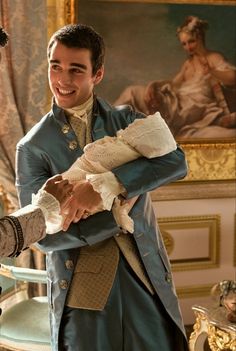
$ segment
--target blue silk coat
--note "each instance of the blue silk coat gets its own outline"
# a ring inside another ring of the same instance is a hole
[[[160,157],[152,159],[140,158],[112,170],[116,176],[126,189],[128,198],[138,195],[140,196],[130,214],[135,223],[134,237],[144,265],[155,290],[168,313],[184,334],[184,328],[175,290],[173,285],[169,262],[157,224],[150,197],[149,192],[161,186],[182,178],[186,175],[187,169],[184,152],[178,147],[176,151]],[[46,180],[53,175],[64,172],[83,152],[78,145],[71,147],[71,145],[75,145],[76,137],[73,130],[69,127],[63,110],[54,105],[51,111],[38,122],[17,145],[16,167],[17,171],[16,185],[18,190],[21,206],[31,203],[31,194],[36,193]],[[119,230],[111,211],[102,211],[76,224],[72,224],[67,232],[48,235],[39,244],[40,248],[47,253],[48,291],[53,350],[58,351],[58,337],[61,318],[67,293],[73,273],[73,267],[79,252],[79,247],[94,244],[114,236]],[[128,106],[114,108],[100,98],[95,98],[94,103],[92,129],[92,139],[96,140],[106,135],[114,136],[119,129],[123,129],[137,118],[144,118],[142,114],[135,112]]]

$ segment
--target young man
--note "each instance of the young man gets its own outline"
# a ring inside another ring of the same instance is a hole
[[[47,252],[48,289],[53,350],[86,351],[90,350],[103,351],[159,351],[187,350],[187,342],[177,299],[171,276],[170,267],[158,227],[148,192],[160,186],[184,177],[186,173],[186,164],[184,154],[178,146],[177,149],[163,156],[150,159],[142,157],[101,174],[101,185],[115,194],[129,199],[135,196],[139,197],[129,214],[134,222],[134,233],[123,234],[116,223],[112,211],[102,211],[86,218],[86,213],[95,211],[101,200],[100,194],[94,190],[89,181],[85,180],[76,187],[70,205],[74,218],[74,222],[63,235],[59,233],[46,236],[40,243],[41,249]],[[17,147],[17,184],[21,205],[30,203],[32,193],[38,190],[49,176],[66,171],[82,153],[85,145],[106,135],[112,136],[116,135],[117,130],[125,128],[136,119],[145,116],[126,107],[115,108],[94,94],[94,87],[101,82],[104,72],[104,42],[100,35],[84,24],[64,26],[51,37],[48,47],[49,82],[54,98],[52,110],[20,141]]]
[[[19,255],[21,251],[25,249],[30,245],[43,238],[46,234],[45,218],[47,218],[47,212],[50,211],[51,206],[58,205],[54,198],[58,200],[60,204],[63,204],[67,199],[72,187],[67,180],[62,180],[62,176],[56,176],[48,180],[43,187],[43,194],[40,200],[40,204],[35,202],[35,205],[30,205],[15,212],[9,216],[5,216],[0,219],[0,257],[13,257]],[[9,37],[6,31],[0,26],[0,47],[4,47],[8,44]],[[53,202],[49,203],[48,198]],[[1,52],[0,54],[0,61],[1,59]],[[54,196],[47,195],[49,194]]]

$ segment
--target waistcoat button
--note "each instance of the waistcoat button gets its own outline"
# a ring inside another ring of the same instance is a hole
[[[65,134],[69,132],[70,126],[66,124],[65,123],[62,127],[61,131],[63,131],[61,132]]]
[[[65,280],[63,279],[59,281],[59,285],[61,289],[67,289],[68,287],[68,282]]]
[[[72,151],[73,150],[77,148],[77,142],[78,141],[74,140],[70,142],[69,143],[69,147]]]
[[[68,270],[72,270],[74,267],[73,261],[71,260],[66,260],[65,265]]]

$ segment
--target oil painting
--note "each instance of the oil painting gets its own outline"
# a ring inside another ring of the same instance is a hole
[[[107,49],[105,70],[105,77],[96,92],[104,97],[111,103],[116,105],[129,104],[138,110],[150,115],[159,109],[177,140],[184,141],[198,142],[232,140],[236,135],[236,13],[236,2],[203,1],[195,2],[174,2],[148,1],[78,0],[78,21],[92,26],[104,37]]]

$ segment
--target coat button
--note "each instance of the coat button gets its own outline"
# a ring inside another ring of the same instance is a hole
[[[66,124],[65,123],[62,127],[61,131],[63,131],[61,132],[65,134],[69,132],[70,126]]]
[[[63,279],[59,281],[59,285],[61,289],[67,289],[68,287],[68,282],[65,280]]]
[[[72,270],[74,267],[73,261],[71,260],[66,260],[65,265],[68,270]]]
[[[74,140],[70,142],[69,143],[69,147],[72,151],[73,150],[77,148],[77,142],[78,141]]]
[[[166,282],[171,283],[172,282],[172,278],[170,273],[167,273],[166,276]]]

